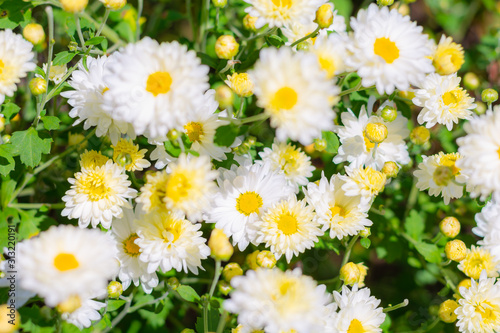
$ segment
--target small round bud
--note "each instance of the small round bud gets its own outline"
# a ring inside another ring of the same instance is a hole
[[[175,141],[179,138],[180,134],[180,132],[179,131],[175,129],[171,129],[167,134],[167,138],[171,141]]]
[[[310,47],[310,45],[307,41],[303,41],[305,42],[302,42],[296,45],[297,50],[300,51],[309,51]]]
[[[252,253],[246,256],[245,262],[250,269],[255,270],[259,268],[260,268],[257,263],[257,256],[260,251],[257,250]]]
[[[352,262],[348,262],[343,266],[342,267],[340,271],[340,279],[345,282],[344,283],[344,284],[352,286],[353,285],[359,281],[361,274],[361,273],[358,266]]]
[[[362,238],[366,238],[370,236],[371,234],[371,229],[368,227],[366,227],[360,231],[359,234]]]
[[[382,123],[368,123],[366,126],[364,133],[367,139],[371,142],[375,144],[381,143],[382,142],[386,139],[388,134],[388,130],[386,126]]]
[[[219,292],[225,296],[227,296],[232,290],[233,289],[229,283],[225,281],[219,281],[217,286],[219,291]]]
[[[19,312],[15,309],[6,304],[2,304],[0,307],[0,332],[5,333],[11,333],[17,331],[21,323],[20,316]]]
[[[177,290],[178,288],[181,284],[179,280],[176,277],[172,277],[167,280],[167,282],[168,286],[174,290]]]
[[[465,87],[470,90],[474,90],[478,88],[480,85],[480,81],[478,77],[475,73],[471,72],[467,72],[464,76],[463,78]]]
[[[423,145],[427,143],[429,141],[430,137],[430,132],[426,127],[422,126],[417,126],[411,131],[410,135],[410,139],[414,144],[419,145]]]
[[[109,298],[113,298],[117,299],[118,298],[122,295],[123,291],[123,287],[121,283],[117,281],[112,281],[108,284],[107,291]]]
[[[114,159],[117,164],[123,167],[125,167],[131,164],[132,162],[132,160],[131,155],[125,152],[121,152],[123,153],[118,154],[118,156]]]
[[[222,275],[225,281],[230,282],[233,277],[243,275],[243,271],[239,264],[237,263],[231,262],[233,263],[228,263],[224,268],[222,272]]]
[[[221,229],[213,229],[208,244],[211,250],[211,256],[217,260],[226,261],[231,257],[234,251],[233,247],[230,242],[228,238],[225,234]]]
[[[219,85],[215,90],[215,98],[216,100],[219,104],[220,109],[226,109],[232,105],[234,100],[232,89],[225,85]]]
[[[118,10],[122,8],[126,5],[127,1],[128,0],[100,0],[105,6],[107,8],[111,10]]]
[[[73,41],[71,41],[68,45],[68,49],[73,52],[76,52],[78,48],[78,43]]]
[[[253,32],[257,31],[257,29],[255,25],[257,20],[257,17],[254,17],[248,14],[244,17],[243,22],[244,28],[250,31],[254,31]]]
[[[460,240],[454,240],[450,241],[446,244],[445,249],[445,253],[447,258],[454,261],[459,261],[463,260],[466,256],[467,252],[467,248],[464,242]]]
[[[440,230],[445,236],[451,238],[455,238],[460,232],[461,226],[459,220],[454,217],[449,216],[449,217],[444,218],[439,224]]]
[[[45,40],[45,33],[43,27],[39,24],[35,23],[31,23],[27,25],[26,25],[24,29],[23,30],[23,37],[30,42],[35,45],[42,44]]]
[[[489,104],[493,103],[498,100],[498,93],[496,90],[489,88],[482,91],[481,96],[482,101]]]
[[[360,288],[364,286],[364,282],[365,278],[367,275],[367,268],[363,263],[359,263],[357,264],[356,264],[359,270],[360,274],[359,279],[357,282]]]
[[[463,279],[457,286],[457,290],[460,291],[460,288],[463,287],[467,289],[469,289],[471,287],[472,283],[470,278],[465,278],[467,279]]]
[[[253,136],[248,136],[245,141],[250,147],[253,147],[257,142],[256,138]]]
[[[9,143],[11,139],[11,135],[6,134],[2,136],[2,139],[3,143]]]
[[[396,163],[392,161],[387,161],[389,162],[385,162],[383,167],[381,171],[389,178],[396,178],[398,174],[400,168],[399,167]]]
[[[439,310],[439,317],[443,322],[448,323],[452,323],[456,321],[457,320],[457,316],[454,312],[457,307],[458,307],[458,303],[455,301],[450,299],[445,301],[440,305]]]
[[[62,302],[57,305],[57,310],[61,313],[71,313],[80,308],[82,304],[81,301],[80,297],[76,295],[72,296],[69,297],[69,298]]]
[[[314,149],[319,152],[320,152],[324,151],[327,147],[327,143],[325,139],[315,139],[314,142]]]
[[[394,1],[395,0],[377,0],[377,4],[381,6],[389,6],[393,5]]]
[[[486,104],[480,101],[476,100],[475,102],[476,106],[475,113],[479,115],[480,115],[484,114],[487,110],[487,108]]]
[[[230,59],[236,56],[239,50],[239,45],[233,36],[229,35],[222,35],[216,40],[215,47],[215,52],[218,58],[223,59]]]
[[[333,7],[330,3],[326,3],[319,7],[316,13],[316,17],[315,21],[321,29],[324,29],[330,27],[333,23],[334,16],[333,11]]]
[[[381,112],[381,116],[385,121],[390,122],[394,121],[397,117],[397,109],[393,107],[388,105],[384,107]]]
[[[437,186],[446,186],[454,177],[453,172],[451,168],[447,166],[441,165],[436,168],[433,174],[433,179]]]
[[[264,250],[266,251],[261,251],[257,256],[257,264],[261,267],[270,269],[276,266],[276,257],[270,251]]]
[[[47,90],[47,82],[45,79],[36,77],[30,81],[29,85],[31,93],[35,96],[37,96],[46,92]]]
[[[212,0],[213,5],[217,8],[222,8],[227,5],[227,0]]]
[[[88,4],[88,0],[60,0],[61,5],[64,11],[71,13],[76,13],[80,12],[84,10]]]
[[[232,76],[227,75],[227,79],[225,82],[238,96],[243,97],[248,97],[252,95],[254,87],[253,81],[249,78],[251,77],[246,73],[234,73]]]

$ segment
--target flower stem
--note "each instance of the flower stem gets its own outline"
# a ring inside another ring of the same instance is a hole
[[[319,25],[313,32],[298,40],[294,42],[289,46],[292,47],[293,47],[310,38],[313,37],[319,32],[320,28]]]
[[[221,262],[220,260],[216,260],[215,263],[215,271],[214,276],[210,290],[209,295],[209,301],[210,301],[213,295],[221,273]]]
[[[143,0],[138,0],[138,7],[136,23],[136,41],[139,41],[140,39],[141,32],[140,25],[140,19],[142,14],[143,8]]]
[[[87,49],[85,45],[85,41],[83,35],[80,22],[80,18],[77,13],[76,15],[75,13],[75,19],[77,31],[79,39],[82,49],[83,49],[85,53]]]
[[[385,313],[401,308],[405,307],[409,304],[409,300],[408,299],[404,299],[404,301],[400,303],[393,306],[389,306],[389,307],[383,309],[384,314]]]

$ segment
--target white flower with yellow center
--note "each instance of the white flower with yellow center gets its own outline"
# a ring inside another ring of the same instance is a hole
[[[381,301],[370,294],[370,289],[366,288],[359,289],[356,283],[351,289],[344,285],[341,292],[334,291],[333,294],[336,302],[339,308],[337,319],[337,328],[339,333],[371,333],[382,332],[381,326],[385,319],[385,314],[382,307],[378,307]]]
[[[194,51],[188,51],[187,47],[175,41],[170,43],[159,43],[147,37],[134,44],[128,44],[125,48],[114,54],[115,61],[106,66],[104,74],[104,81],[109,90],[105,93],[106,109],[112,114],[113,118],[131,123],[137,134],[143,134],[150,139],[165,137],[170,130],[174,128],[180,130],[195,110],[205,91],[209,88],[208,81],[208,67],[203,65]]]
[[[260,53],[260,57],[250,75],[255,85],[254,93],[257,97],[257,106],[261,107],[270,118],[271,126],[276,128],[276,138],[280,141],[284,141],[289,138],[305,145],[312,143],[313,139],[321,136],[321,131],[333,129],[333,119],[335,115],[332,107],[336,100],[336,96],[339,92],[339,88],[335,86],[332,80],[328,80],[325,74],[321,69],[317,60],[313,54],[301,52],[294,53],[290,47],[282,47],[278,49],[272,48],[263,49]]]
[[[347,46],[348,40],[345,36],[334,33],[330,34],[331,35],[321,34],[315,40],[314,44],[309,51],[316,55],[322,70],[326,73],[328,78],[332,79],[334,76],[349,70],[344,60],[348,57],[347,50]]]
[[[116,145],[112,145],[113,151],[113,160],[118,164],[124,166],[126,171],[141,171],[144,169],[149,167],[152,164],[144,158],[147,149],[139,150],[139,146],[134,144],[131,139],[127,139],[121,138]]]
[[[305,200],[297,200],[296,196],[292,196],[286,200],[283,200],[270,207],[255,224],[257,232],[256,243],[265,243],[278,260],[284,254],[288,263],[289,263],[294,255],[297,256],[302,253],[307,249],[314,247],[314,243],[318,241],[318,237],[323,234],[319,227],[319,223],[316,221],[313,207],[307,206]]]
[[[334,132],[338,134],[341,144],[339,148],[338,153],[333,159],[334,163],[349,162],[351,166],[355,168],[363,166],[369,166],[376,170],[381,170],[386,162],[394,162],[402,164],[406,164],[410,162],[409,154],[404,139],[408,137],[410,133],[407,127],[408,119],[402,116],[400,112],[397,113],[397,118],[391,122],[386,121],[381,117],[366,111],[363,105],[357,118],[351,110],[341,113],[342,126],[335,126]],[[386,106],[384,103],[379,110]],[[367,107],[371,110],[371,104]]]
[[[471,284],[470,288],[460,287],[460,293],[462,297],[458,301],[459,305],[455,312],[458,320],[456,324],[460,332],[469,333],[474,333],[478,332],[485,333],[494,333],[500,331],[500,285],[495,278],[487,278],[486,274],[482,273],[478,282],[471,278]]]
[[[476,106],[473,98],[469,97],[468,92],[459,86],[461,78],[455,74],[443,76],[433,73],[427,76],[425,80],[415,92],[415,98],[413,98],[413,103],[418,106],[423,107],[418,116],[418,120],[419,124],[426,123],[426,127],[430,128],[437,123],[445,125],[451,132],[454,123],[457,124],[460,119],[472,119],[472,111]]]
[[[86,57],[86,68],[82,62],[79,62],[78,69],[73,72],[71,78],[67,83],[74,89],[60,93],[62,97],[68,98],[68,103],[72,108],[69,113],[69,117],[77,118],[73,125],[77,125],[83,122],[83,126],[85,130],[95,126],[96,128],[96,136],[100,137],[105,136],[109,136],[113,145],[117,143],[122,134],[126,134],[134,139],[135,135],[132,125],[125,121],[114,119],[111,114],[103,109],[104,96],[109,90],[103,80],[104,68],[114,61],[114,56],[108,57],[105,56],[96,58]]]
[[[281,27],[292,24],[295,22],[303,23],[305,24],[314,20],[317,9],[327,1],[325,0],[243,0],[252,6],[244,10],[252,16],[258,18],[254,25],[258,29],[267,24],[270,28],[275,27]]]
[[[97,321],[101,319],[100,309],[105,308],[107,303],[96,301],[88,297],[81,299],[77,296],[70,301],[74,302],[73,306],[81,305],[73,311],[69,312],[65,312],[61,313],[61,318],[67,322],[73,324],[81,330],[84,328],[87,328],[91,326],[93,321]]]
[[[324,312],[325,305],[329,304],[331,297],[327,294],[325,285],[317,286],[316,282],[309,276],[302,275],[299,269],[283,272],[275,267],[274,269],[260,269],[256,271],[248,271],[245,276],[238,276],[231,279],[231,284],[235,289],[230,298],[223,303],[223,307],[230,312],[238,314],[238,323],[243,325],[242,332],[250,332],[261,329],[268,333],[290,332],[323,332]]]
[[[364,167],[357,168],[345,167],[346,175],[339,175],[339,177],[344,183],[341,188],[343,189],[346,196],[361,196],[361,203],[370,206],[376,196],[384,189],[387,178],[385,174],[370,167],[362,168]]]
[[[143,217],[142,209],[137,206],[135,214],[133,209],[124,209],[123,217],[113,221],[112,230],[112,235],[115,240],[118,251],[118,259],[120,263],[120,270],[118,276],[122,283],[124,291],[133,283],[136,287],[140,283],[143,289],[147,293],[151,293],[152,289],[157,286],[159,281],[155,272],[149,273],[147,270],[148,264],[140,260],[141,248],[135,243],[139,237],[137,233],[137,224]]]
[[[20,35],[13,33],[11,29],[8,29],[0,31],[0,105],[5,101],[5,96],[12,97],[17,88],[17,84],[26,76],[28,72],[35,70],[36,65],[33,61],[34,55],[32,51],[33,45],[27,41]]]
[[[495,259],[492,255],[487,249],[480,247],[473,246],[467,250],[467,254],[465,258],[461,261],[457,267],[467,276],[477,280],[480,276],[481,272],[485,271],[488,277],[498,277],[499,275],[498,269],[500,268],[500,262]]]
[[[188,274],[188,270],[194,274],[198,274],[198,268],[203,269],[201,260],[206,259],[210,254],[210,248],[205,244],[206,240],[202,236],[201,227],[201,223],[194,224],[184,218],[183,214],[167,211],[155,211],[136,220],[138,237],[134,242],[142,249],[138,259],[148,264],[147,272],[151,274],[159,268],[165,273],[173,269],[179,272],[183,271]]]
[[[361,195],[351,196],[347,196],[342,187],[346,182],[337,175],[333,175],[329,182],[323,174],[318,183],[309,183],[304,191],[308,203],[313,206],[316,212],[318,222],[323,226],[323,231],[330,230],[329,234],[331,238],[338,238],[340,241],[343,237],[356,235],[363,229],[372,225],[372,221],[368,220],[368,211],[370,207],[363,200]]]
[[[475,219],[478,225],[472,229],[473,233],[480,237],[484,238],[477,243],[483,248],[488,250],[495,258],[495,260],[500,262],[500,206],[495,200],[491,200],[482,208],[481,212],[475,215]]]
[[[445,154],[442,152],[431,156],[423,156],[423,161],[418,165],[418,169],[414,173],[414,175],[418,181],[416,187],[421,191],[429,189],[429,194],[433,196],[442,196],[445,204],[448,204],[452,198],[460,198],[463,194],[463,188],[467,180],[467,176],[463,174],[461,170],[458,166],[458,161],[463,157],[458,153],[453,153]]]
[[[299,185],[303,186],[308,183],[308,178],[312,176],[312,173],[315,169],[310,160],[310,157],[304,153],[301,149],[293,146],[290,144],[276,142],[272,144],[272,148],[264,148],[264,151],[259,153],[263,163],[269,163],[273,171],[278,171],[283,172],[290,185],[294,187],[297,193],[299,189]]]
[[[255,243],[255,223],[260,217],[265,210],[275,203],[286,198],[294,192],[293,188],[289,186],[284,174],[271,171],[271,166],[267,163],[249,165],[245,164],[239,167],[224,171],[220,179],[218,179],[219,190],[214,196],[211,209],[207,211],[207,222],[216,223],[216,228],[222,229],[227,236],[232,236],[234,246],[237,244],[240,250],[244,250],[250,242]]]
[[[367,87],[375,85],[379,93],[392,94],[395,88],[404,91],[424,80],[426,74],[434,71],[431,58],[431,51],[428,45],[428,36],[423,34],[421,27],[410,21],[410,17],[401,15],[396,9],[390,10],[385,6],[381,8],[372,3],[366,10],[360,10],[356,18],[351,18],[351,27],[354,31],[352,37],[353,42],[348,46],[352,54],[346,60],[349,65],[357,69],[357,73],[362,79],[362,86]]]
[[[99,223],[105,228],[109,230],[113,217],[122,217],[122,208],[131,208],[130,203],[126,200],[135,198],[137,191],[129,187],[131,183],[121,167],[109,160],[103,165],[90,168],[82,168],[81,172],[77,172],[74,178],[69,178],[68,181],[72,186],[61,199],[65,202],[65,207],[60,215],[74,219],[78,219],[78,223],[81,228],[85,228],[91,223],[95,229]]]
[[[18,266],[21,288],[36,293],[45,299],[45,303],[52,307],[66,300],[71,296],[77,295],[83,299],[89,295],[105,289],[108,283],[118,272],[118,262],[116,258],[116,246],[114,240],[107,234],[95,229],[83,229],[67,225],[61,225],[57,227],[53,226],[46,231],[40,233],[38,237],[25,240],[18,244]]]

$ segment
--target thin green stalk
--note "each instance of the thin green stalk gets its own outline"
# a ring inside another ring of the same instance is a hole
[[[209,19],[209,16],[210,0],[202,0],[202,15],[200,29],[200,34],[199,38],[201,39],[201,50],[202,52],[206,52],[206,42]]]
[[[389,307],[383,309],[384,314],[385,313],[396,310],[397,309],[405,307],[409,304],[409,300],[407,299],[404,300],[404,301],[400,303],[393,306],[389,306]]]
[[[216,260],[214,277],[212,283],[209,294],[209,301],[210,301],[214,293],[215,289],[216,286],[220,277],[221,271],[221,262],[220,260]]]
[[[415,179],[413,179],[413,181],[409,196],[407,201],[405,213],[404,217],[408,216],[408,215],[411,210],[415,205],[417,201],[418,197],[418,193],[419,191],[415,184]]]
[[[271,35],[273,33],[278,29],[276,28],[272,28],[260,34],[255,35],[250,37],[246,39],[243,40],[247,42],[252,40],[267,36],[267,35]]]
[[[115,31],[105,24],[100,23],[98,22],[87,13],[82,11],[79,15],[86,20],[90,21],[94,26],[94,27],[98,29],[101,25],[102,24],[103,26],[101,30],[102,35],[106,37],[112,42],[116,44],[124,45],[125,43]]]
[[[313,32],[300,39],[296,41],[291,44],[291,47],[293,47],[310,38],[315,36],[319,31],[321,28],[318,26]]]
[[[66,206],[65,205],[64,203],[13,203],[8,206],[12,208],[23,209],[39,209],[44,206],[49,208],[52,209],[62,209]]]
[[[197,33],[195,30],[193,17],[192,12],[192,0],[186,0],[186,12],[188,20],[193,36],[193,40],[195,41],[197,36],[196,33]]]
[[[357,235],[352,238],[347,247],[345,252],[344,257],[342,261],[341,267],[343,266],[349,261],[350,255],[355,244],[359,237],[359,235]]]
[[[223,333],[224,329],[225,328],[228,315],[227,311],[224,311],[222,314],[217,327],[216,333]]]
[[[204,333],[208,333],[208,304],[204,304],[203,307],[203,317],[204,329]]]
[[[269,115],[265,113],[262,113],[260,114],[242,119],[241,119],[239,123],[242,124],[244,124],[256,121],[265,120],[269,118]]]
[[[219,21],[220,9],[218,6],[216,9],[215,25],[215,31],[218,31]]]
[[[109,16],[111,10],[108,8],[107,7],[102,21],[102,22],[97,31],[95,37],[101,36],[100,35],[102,31],[106,25],[106,22]]]
[[[243,113],[243,109],[245,104],[245,99],[244,97],[240,97],[240,106],[238,112],[236,116],[236,118],[240,118],[241,117]]]
[[[140,40],[141,31],[140,26],[140,19],[142,14],[143,8],[143,0],[138,0],[138,7],[136,23],[136,41]]]
[[[75,19],[77,32],[82,49],[83,49],[85,53],[87,50],[81,27],[80,20],[80,16],[79,18],[78,14],[75,14]]]
[[[342,96],[358,91],[366,90],[367,89],[372,88],[370,87],[362,87],[361,83],[361,79],[360,82],[354,87],[341,92],[339,95],[339,97]]]

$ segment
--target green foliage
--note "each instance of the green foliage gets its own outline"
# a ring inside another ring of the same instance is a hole
[[[43,135],[40,138],[40,133],[36,131],[32,126],[27,130],[15,132],[12,136],[11,141],[14,151],[14,156],[19,155],[22,163],[29,167],[36,167],[40,162],[43,154],[47,154],[50,153],[52,139]]]

